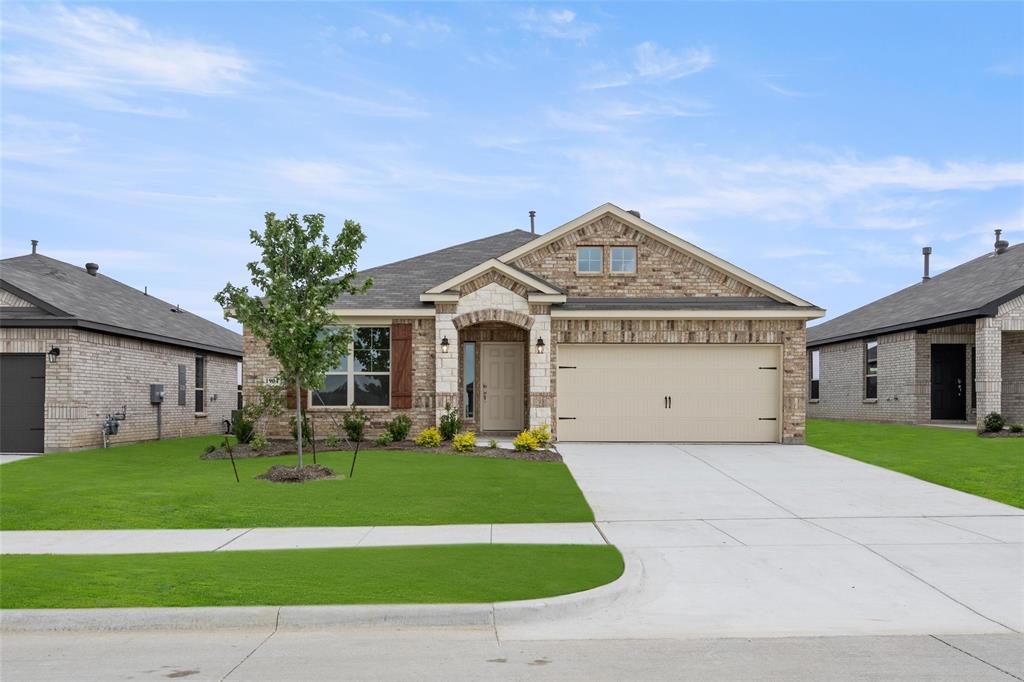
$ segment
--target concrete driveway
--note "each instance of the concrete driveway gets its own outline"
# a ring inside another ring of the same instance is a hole
[[[598,612],[502,628],[502,636],[516,639],[650,637],[676,637],[1005,633],[1024,630],[1024,511],[805,446],[624,444],[563,444],[560,451],[593,508],[601,531],[642,569],[639,588]]]

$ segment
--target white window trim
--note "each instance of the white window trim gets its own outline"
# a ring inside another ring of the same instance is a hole
[[[870,338],[864,340],[863,349],[863,399],[866,401],[876,401],[878,393],[879,360],[878,355],[879,346],[877,338]],[[870,343],[875,343],[875,370],[873,374],[869,370],[869,362],[868,358],[869,346]],[[869,377],[875,377],[875,396],[869,398],[867,387]]]
[[[614,245],[609,248],[609,262],[610,274],[620,276],[636,275],[638,270],[638,250],[636,246],[624,245]],[[615,253],[616,249],[629,250],[633,252],[632,264],[633,270],[615,270]]]
[[[391,410],[391,382],[390,382],[392,362],[391,354],[392,348],[390,333],[390,324],[369,323],[353,325],[353,331],[362,328],[387,328],[389,332],[389,371],[383,372],[355,371],[354,341],[350,342],[347,351],[346,372],[337,372],[327,371],[326,376],[346,376],[346,405],[326,405],[317,403],[314,399],[315,390],[308,391],[307,400],[309,409],[319,409],[323,410],[336,409],[347,409],[351,407],[355,393],[355,376],[389,376],[387,405],[355,405],[361,410]]]
[[[576,250],[576,274],[587,276],[600,275],[604,274],[605,258],[605,250],[603,246],[595,245],[587,245],[577,245]],[[585,271],[580,269],[580,249],[594,249],[598,250],[600,257],[598,270],[587,270]]]
[[[198,372],[196,377],[195,388],[193,392],[194,401],[197,393],[202,392],[202,397],[201,404],[194,404],[194,412],[195,416],[200,417],[206,416],[207,412],[207,399],[206,395],[207,377],[209,369],[207,357],[202,355],[197,355],[193,364],[194,369],[195,364],[201,360],[203,369],[202,376],[202,385],[199,385],[199,381]]]

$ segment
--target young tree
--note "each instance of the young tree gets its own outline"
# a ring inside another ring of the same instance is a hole
[[[357,286],[354,276],[358,253],[366,238],[359,223],[346,219],[343,229],[332,241],[326,233],[323,214],[304,215],[301,220],[295,213],[280,221],[273,213],[266,213],[264,231],[250,230],[250,240],[263,251],[261,259],[247,264],[252,284],[262,295],[250,294],[248,286],[236,287],[229,282],[214,298],[225,310],[225,315],[235,317],[255,336],[267,344],[269,352],[282,366],[282,372],[295,387],[298,465],[302,467],[302,386],[322,389],[327,371],[338,364],[347,353],[351,338],[351,328],[338,325],[327,309],[341,294],[361,294],[372,285],[370,279]]]

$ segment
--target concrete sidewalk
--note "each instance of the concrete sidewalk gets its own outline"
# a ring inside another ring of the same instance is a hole
[[[0,554],[120,554],[359,547],[452,544],[605,544],[605,540],[593,523],[541,523],[537,524],[491,524],[412,526],[326,527],[212,529],[28,531],[0,531]]]

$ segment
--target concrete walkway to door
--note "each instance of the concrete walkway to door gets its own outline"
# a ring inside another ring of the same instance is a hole
[[[806,446],[748,445],[562,444],[558,447],[595,512],[600,529],[628,558],[643,565],[642,589],[595,613],[503,628],[502,637],[527,639],[560,638],[673,637],[1002,633],[1024,630],[1024,511]]]

